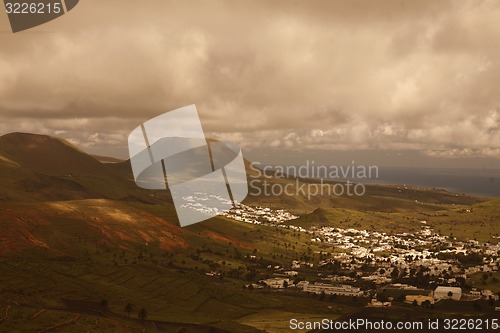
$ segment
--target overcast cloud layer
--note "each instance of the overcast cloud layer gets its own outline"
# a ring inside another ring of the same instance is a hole
[[[5,13],[0,14],[0,134],[15,131],[56,134],[69,139],[87,151],[125,157],[127,133],[144,121],[168,110],[195,103],[208,136],[232,140],[250,151],[274,150],[313,151],[322,149],[353,150],[413,151],[428,157],[500,157],[500,2],[495,1],[206,1],[164,1],[84,0],[70,13],[45,25],[17,34],[10,33]]]

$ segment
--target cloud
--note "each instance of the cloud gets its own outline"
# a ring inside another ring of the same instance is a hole
[[[240,1],[236,4],[226,0],[187,3],[182,1],[150,1],[147,5],[137,2],[87,0],[70,13],[39,28],[14,35],[0,34],[0,122],[0,133],[16,130],[60,134],[91,149],[125,154],[126,136],[138,123],[172,109],[196,102],[207,135],[234,139],[249,149],[269,146],[296,150],[319,149],[412,149],[424,151],[471,152],[490,156],[500,147],[498,103],[500,67],[500,50],[495,45],[500,38],[500,3],[493,1],[376,1],[313,1],[293,3],[286,1]]]
[[[491,148],[476,149],[460,148],[461,149],[438,150],[427,150],[422,152],[428,156],[444,158],[451,158],[472,157],[498,157],[500,154],[500,148],[493,149]]]

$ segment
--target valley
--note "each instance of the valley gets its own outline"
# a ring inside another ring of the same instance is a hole
[[[410,312],[421,318],[457,315],[495,316],[496,297],[500,291],[498,267],[500,202],[496,199],[455,194],[436,189],[407,186],[367,185],[367,194],[362,197],[249,196],[241,206],[222,215],[192,226],[180,228],[168,191],[147,191],[135,187],[128,162],[102,163],[65,142],[52,137],[15,133],[0,138],[0,313],[0,331],[10,332],[23,331],[41,332],[54,326],[61,332],[260,332],[286,332],[291,318],[314,320],[321,318],[340,319],[358,315],[377,314],[377,302],[393,302],[383,316],[404,317]],[[427,307],[405,303],[407,290],[418,290],[423,297],[439,286],[460,287],[470,300],[455,302],[445,299]],[[330,293],[331,286],[359,288],[359,297]],[[308,292],[304,287],[305,280],[312,286],[326,284],[323,292]],[[278,177],[267,180],[276,183],[297,183],[295,178]]]

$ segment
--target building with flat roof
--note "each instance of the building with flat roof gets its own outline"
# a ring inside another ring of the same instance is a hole
[[[316,283],[312,284],[307,282],[303,284],[303,291],[313,293],[319,294],[323,293],[327,295],[353,296],[359,297],[363,295],[363,292],[358,287],[354,287],[349,285],[337,285],[321,283]]]
[[[456,287],[438,286],[434,291],[434,299],[436,300],[447,299],[460,300],[460,299],[462,295],[462,290],[460,287]]]
[[[287,278],[269,278],[271,279],[262,280],[260,281],[264,283],[269,287],[275,289],[281,289],[286,288],[289,284],[290,286],[290,280]]]

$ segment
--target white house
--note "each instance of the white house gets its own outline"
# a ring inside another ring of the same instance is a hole
[[[455,287],[439,286],[435,289],[434,294],[434,298],[435,300],[448,299],[452,299],[457,301],[461,299],[462,293],[462,289],[459,287]]]
[[[271,279],[262,280],[265,284],[271,288],[278,289],[286,288],[285,287],[285,285],[289,285],[290,284],[290,280],[287,278],[269,278]]]

